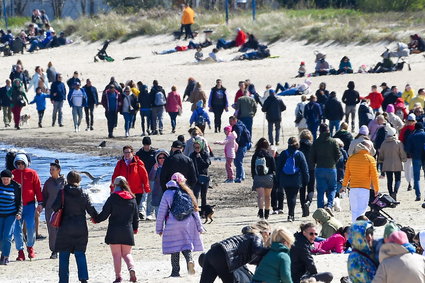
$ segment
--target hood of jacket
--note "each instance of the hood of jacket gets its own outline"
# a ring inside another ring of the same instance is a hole
[[[323,208],[319,208],[314,212],[312,216],[316,221],[320,221],[322,224],[327,222],[331,219],[331,215],[324,209]]]
[[[330,133],[326,132],[322,132],[324,133],[320,133],[319,137],[316,139],[321,143],[328,141],[331,138]]]
[[[387,244],[383,244],[379,251],[379,262],[381,262],[387,258],[389,258],[395,256],[402,255],[410,252],[402,245],[394,243],[385,243]]]
[[[127,199],[125,200],[132,199],[134,198],[133,195],[129,192],[120,190],[118,191],[113,192],[122,198],[123,199]]]
[[[70,185],[72,184],[67,184],[66,186],[65,184],[64,190],[71,195],[80,195],[82,192],[82,188],[80,186]]]
[[[372,251],[368,244],[366,240],[366,232],[368,228],[373,227],[373,226],[372,222],[368,221],[355,221],[350,228],[349,233],[348,240],[352,247],[352,248],[360,251],[364,253],[369,255],[372,254]]]
[[[158,159],[159,155],[165,155],[167,157],[169,157],[169,155],[168,151],[164,150],[166,149],[158,149],[155,155],[155,160],[157,164],[159,164]]]
[[[16,169],[17,167],[16,163],[19,161],[23,161],[25,163],[25,167],[28,168],[29,166],[28,158],[27,158],[26,154],[22,153],[18,153],[15,158],[13,163]]]

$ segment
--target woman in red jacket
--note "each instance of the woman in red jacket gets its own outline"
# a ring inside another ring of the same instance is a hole
[[[172,133],[175,133],[176,123],[176,119],[178,114],[181,113],[182,109],[182,104],[180,94],[177,93],[177,91],[176,86],[172,86],[171,91],[172,92],[168,93],[166,104],[166,110],[170,116],[172,129]]]
[[[134,155],[134,151],[132,146],[128,145],[123,147],[123,157],[118,161],[111,179],[111,193],[114,188],[113,182],[117,176],[122,176],[126,178],[129,184],[131,191],[135,194],[136,198],[137,206],[139,206],[143,193],[149,193],[150,189],[148,175],[144,163],[140,160],[138,156]]]

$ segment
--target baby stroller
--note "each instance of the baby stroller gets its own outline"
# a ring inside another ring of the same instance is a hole
[[[107,49],[111,40],[106,40],[103,44],[103,46],[94,57],[94,62],[98,62],[98,58],[103,61],[112,62],[115,60],[106,53],[106,49]]]
[[[408,46],[404,43],[398,41],[396,50],[392,51],[387,47],[385,51],[381,55],[383,62],[379,62],[372,71],[377,73],[384,72],[400,71],[404,69],[404,64],[407,64],[410,72],[411,70],[410,64],[407,62],[407,58],[410,52]],[[397,58],[397,60],[394,64],[390,58]]]
[[[374,226],[378,226],[377,227],[385,225],[388,221],[393,221],[394,223],[394,219],[387,213],[382,209],[387,208],[395,208],[400,202],[395,201],[390,195],[386,194],[379,194],[370,204],[369,202],[370,211],[366,212],[365,216],[369,218],[374,224]]]

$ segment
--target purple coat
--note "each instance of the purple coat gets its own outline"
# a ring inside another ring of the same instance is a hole
[[[158,234],[162,232],[162,246],[163,254],[169,254],[186,250],[197,251],[203,251],[203,243],[199,234],[205,230],[202,226],[200,217],[198,212],[191,213],[192,215],[181,221],[176,220],[170,212],[171,205],[173,201],[175,190],[166,190],[163,194],[159,208],[156,223],[156,233]]]

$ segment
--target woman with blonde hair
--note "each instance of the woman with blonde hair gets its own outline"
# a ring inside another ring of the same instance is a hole
[[[163,254],[171,254],[171,262],[172,268],[171,277],[180,277],[180,265],[179,263],[180,253],[181,251],[186,260],[188,272],[191,275],[195,273],[192,251],[203,251],[203,243],[199,235],[205,231],[201,223],[197,201],[191,189],[186,184],[186,178],[180,173],[176,173],[172,175],[171,179],[166,185],[167,189],[164,193],[160,204],[156,221],[156,233],[162,236],[162,248]]]
[[[253,282],[284,283],[292,283],[291,272],[291,260],[289,255],[289,251],[295,240],[293,234],[284,228],[281,227],[274,230],[271,235],[271,245],[270,249],[261,261],[255,271],[253,278]]]
[[[105,243],[110,245],[113,258],[115,274],[116,278],[114,283],[122,282],[121,269],[121,259],[124,259],[130,274],[130,282],[136,282],[137,280],[134,268],[134,261],[131,254],[132,246],[134,246],[134,234],[136,234],[138,230],[138,208],[134,194],[132,193],[126,178],[122,176],[117,176],[114,181],[114,191],[106,201],[100,214],[94,218],[94,222],[98,223],[104,221],[109,217],[108,227],[105,239]]]

